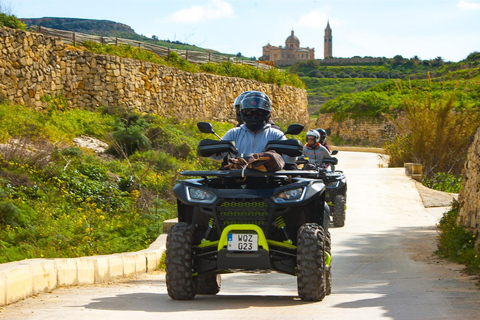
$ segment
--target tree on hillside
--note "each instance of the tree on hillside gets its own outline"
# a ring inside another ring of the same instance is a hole
[[[436,58],[432,60],[431,65],[437,67],[442,65],[443,63],[444,65],[444,61],[442,57],[439,56],[437,57]]]
[[[474,52],[470,54],[469,54],[467,58],[465,59],[468,61],[480,61],[480,52]]]
[[[403,64],[404,59],[401,55],[397,55],[393,57],[392,63],[393,67],[396,67],[402,64]]]

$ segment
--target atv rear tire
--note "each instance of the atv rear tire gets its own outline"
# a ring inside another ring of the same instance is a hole
[[[194,278],[194,282],[196,287],[196,290],[197,294],[214,295],[215,295],[220,291],[221,283],[221,277],[219,274],[211,273],[209,274],[203,274],[198,276]]]
[[[166,267],[166,283],[168,295],[175,300],[190,300],[194,298],[196,294],[195,286],[192,275],[193,269],[193,264],[192,253],[194,229],[193,226],[183,222],[179,222],[170,229],[166,243],[166,257],[165,261]]]
[[[331,271],[332,267],[332,263],[330,260],[330,266],[326,266],[326,295],[330,295],[331,294],[332,280],[332,276]],[[325,243],[325,250],[330,256],[331,258],[331,235],[329,231],[326,232]]]
[[[341,195],[337,195],[334,200],[333,217],[333,223],[334,227],[343,227],[345,224],[345,214],[346,216],[345,210],[346,204],[346,200],[345,196]]]
[[[313,223],[308,223],[301,226],[298,232],[297,241],[297,284],[299,297],[304,301],[320,301],[326,296],[325,253],[325,238],[323,228],[317,224]]]

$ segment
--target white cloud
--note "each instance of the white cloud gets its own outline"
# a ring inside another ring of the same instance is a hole
[[[457,5],[462,9],[467,10],[480,10],[480,3],[472,2],[468,2],[464,0],[460,0]]]
[[[176,22],[191,23],[195,23],[207,20],[213,20],[225,18],[233,16],[233,7],[228,3],[222,0],[208,0],[206,4],[197,6],[193,6],[187,9],[180,10],[172,15],[172,20]]]

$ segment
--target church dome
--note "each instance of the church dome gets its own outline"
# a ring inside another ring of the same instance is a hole
[[[289,47],[288,44],[295,44],[297,48],[298,47],[299,47],[300,42],[298,38],[294,35],[294,31],[292,29],[291,34],[286,40],[287,47]]]

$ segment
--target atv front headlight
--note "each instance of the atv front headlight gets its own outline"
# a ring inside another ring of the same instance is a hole
[[[210,204],[214,202],[217,198],[213,193],[197,188],[193,187],[186,187],[187,189],[187,194],[188,200],[194,202],[198,202]]]
[[[305,188],[303,187],[299,187],[301,188],[297,188],[288,190],[275,194],[273,198],[274,202],[279,203],[293,202],[302,201],[304,197],[305,192]]]

